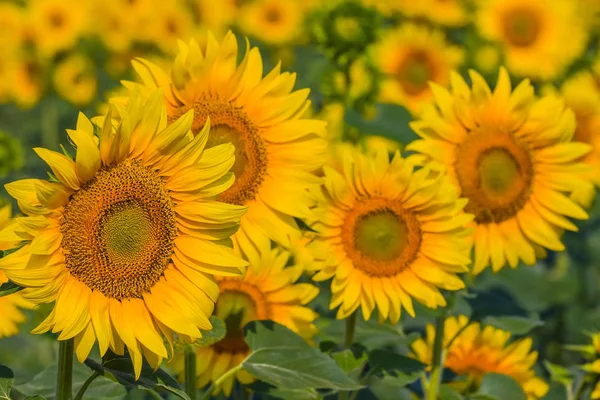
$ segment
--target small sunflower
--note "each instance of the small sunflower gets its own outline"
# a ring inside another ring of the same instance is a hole
[[[393,8],[411,18],[423,18],[440,25],[455,27],[467,25],[468,20],[468,14],[463,0],[421,0],[417,1],[411,0],[399,0]]]
[[[238,365],[249,355],[250,351],[243,337],[244,326],[249,322],[255,320],[272,320],[287,327],[307,340],[311,340],[317,330],[313,322],[319,316],[306,305],[317,296],[319,289],[310,283],[296,283],[303,271],[302,265],[286,266],[291,254],[280,248],[273,248],[269,246],[258,249],[241,248],[250,263],[244,277],[228,277],[218,278],[218,282],[220,294],[215,309],[215,315],[224,320],[227,331],[225,338],[213,345],[196,349],[198,386],[203,387],[221,377],[225,372]],[[240,372],[223,382],[222,386],[215,388],[216,395],[222,390],[226,396],[230,395],[235,379],[246,385],[255,379],[245,371]],[[183,372],[183,354],[177,353],[171,364],[177,372]]]
[[[134,92],[127,107],[112,109],[120,114],[121,123],[114,128],[109,117],[97,139],[92,123],[81,113],[76,130],[67,131],[78,149],[75,161],[62,154],[40,148],[35,151],[49,165],[58,181],[26,179],[6,185],[7,192],[16,199],[25,217],[16,218],[14,224],[0,232],[0,244],[22,240],[20,249],[0,260],[0,267],[10,280],[26,288],[28,298],[38,304],[54,302],[53,311],[32,333],[42,333],[49,330],[59,334],[58,340],[75,339],[75,350],[79,360],[84,361],[97,339],[102,355],[109,349],[122,355],[126,346],[132,359],[137,378],[141,372],[142,355],[156,368],[168,354],[162,338],[171,341],[173,333],[189,340],[201,337],[200,330],[212,329],[209,319],[219,292],[212,275],[240,275],[246,263],[225,244],[237,229],[245,207],[218,202],[214,199],[232,184],[234,177],[228,171],[234,162],[232,145],[226,144],[205,150],[208,133],[208,124],[192,138],[190,131],[194,113],[188,112],[167,126],[162,91],[157,91],[144,101],[139,93]]]
[[[477,72],[471,71],[472,88],[457,74],[453,74],[451,92],[434,84],[436,103],[425,110],[420,121],[411,122],[411,128],[422,138],[407,145],[407,150],[421,153],[422,163],[444,167],[461,194],[469,200],[465,210],[475,215],[475,257],[473,271],[476,275],[491,263],[493,270],[498,271],[507,263],[515,269],[521,259],[530,266],[546,254],[544,248],[556,251],[565,250],[560,238],[564,229],[576,231],[577,227],[567,218],[588,219],[587,213],[568,197],[573,191],[590,186],[582,173],[588,168],[577,160],[589,152],[590,145],[571,141],[575,128],[575,118],[573,112],[565,107],[561,99],[551,96],[537,99],[528,80],[523,81],[512,91],[509,75],[505,69],[501,69],[494,92]]]
[[[485,38],[499,43],[504,51],[507,67],[511,72],[519,75],[548,80],[557,76],[583,52],[587,43],[589,32],[586,20],[581,17],[584,12],[580,7],[580,2],[569,0],[527,0],[490,0],[476,2],[477,6],[476,22],[480,33]]]
[[[0,47],[2,50],[4,56],[12,53],[18,50],[23,43],[26,31],[24,22],[25,20],[23,8],[12,3],[4,2],[0,4],[0,25],[2,28],[0,31]]]
[[[444,331],[443,347],[446,351],[444,366],[458,375],[468,375],[468,381],[463,390],[467,391],[475,389],[480,385],[483,376],[487,373],[495,373],[508,375],[517,381],[527,396],[527,400],[538,400],[545,396],[549,389],[548,384],[537,376],[533,369],[538,357],[538,353],[531,350],[532,342],[530,338],[515,340],[510,343],[511,333],[488,326],[483,327],[478,323],[469,324],[469,320],[465,315],[447,318]],[[413,356],[425,364],[431,364],[433,353],[433,346],[435,335],[435,326],[427,325],[425,339],[421,338],[412,343]]]
[[[36,45],[39,52],[46,56],[51,56],[60,51],[74,47],[80,37],[85,31],[87,27],[87,2],[67,2],[63,0],[33,0],[28,3],[30,8],[30,23],[33,36],[33,40]]]
[[[239,21],[240,26],[244,33],[260,40],[265,43],[275,45],[282,45],[296,41],[301,36],[303,29],[303,18],[302,7],[299,0],[258,0],[250,3],[240,10],[241,17]]]
[[[6,337],[14,335],[18,333],[18,325],[25,321],[26,317],[19,308],[33,309],[33,303],[24,298],[22,292],[18,292],[6,296],[0,297],[0,315],[3,315],[0,319],[0,339]],[[10,205],[6,205],[0,208],[0,229],[6,228],[11,222],[11,209]],[[0,253],[4,250],[8,250],[19,242],[14,242],[0,245]],[[0,286],[8,281],[8,277],[0,270]]]
[[[450,45],[446,40],[442,31],[411,23],[407,23],[396,29],[386,32],[374,48],[373,54],[375,61],[384,75],[381,91],[381,100],[402,105],[414,113],[418,113],[424,105],[433,100],[433,95],[428,82],[434,82],[445,86],[449,81],[451,71],[459,67],[463,60],[464,54],[460,48]]]
[[[324,138],[325,122],[302,117],[310,106],[307,89],[292,91],[296,78],[295,74],[281,73],[278,65],[263,78],[262,60],[258,48],[250,49],[248,42],[245,56],[238,66],[237,61],[238,48],[235,36],[230,31],[220,44],[209,34],[206,46],[202,49],[193,39],[187,44],[180,42],[180,50],[173,64],[169,77],[160,68],[144,59],[133,61],[145,88],[164,88],[168,116],[172,121],[192,108],[195,112],[192,129],[195,135],[210,117],[212,127],[206,147],[210,148],[221,143],[233,143],[236,150],[236,159],[232,169],[236,178],[234,184],[218,197],[225,203],[248,206],[248,212],[244,217],[236,240],[268,241],[269,238],[285,246],[289,246],[290,240],[301,236],[294,217],[305,218],[310,215],[309,200],[306,189],[318,186],[321,180],[312,173],[324,164],[326,145]]]
[[[331,289],[333,294],[330,308],[339,307],[336,318],[344,319],[360,307],[366,321],[376,306],[381,320],[389,319],[394,323],[398,322],[402,307],[414,317],[413,298],[431,308],[446,305],[439,289],[458,290],[465,286],[457,274],[468,271],[469,256],[471,249],[470,230],[465,228],[474,216],[461,212],[467,200],[458,198],[454,190],[441,175],[429,179],[430,172],[426,167],[415,172],[411,163],[396,153],[390,163],[387,151],[379,150],[376,155],[368,157],[351,148],[346,148],[341,160],[342,172],[325,166],[325,180],[312,227],[318,232],[317,239],[328,246],[327,266],[312,278],[319,281],[332,278]]]
[[[95,98],[97,89],[97,82],[95,72],[95,67],[92,60],[81,54],[72,54],[60,62],[56,67],[53,77],[54,88],[59,95],[74,105],[81,106],[88,104]]]
[[[6,68],[6,81],[11,83],[8,87],[10,98],[20,107],[24,109],[30,108],[37,104],[41,98],[44,90],[43,81],[43,77],[45,73],[45,66],[37,60],[28,55],[20,54],[9,62]]]
[[[176,1],[168,1],[166,2],[159,2],[155,4],[155,8],[148,22],[149,41],[158,45],[161,50],[166,53],[172,53],[179,39],[188,39],[192,37],[194,24],[191,13],[180,3]]]

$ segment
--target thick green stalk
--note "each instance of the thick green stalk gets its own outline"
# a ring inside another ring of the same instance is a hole
[[[354,338],[355,329],[356,325],[357,312],[355,310],[346,320],[346,327],[345,331],[344,348],[349,349],[352,345]]]
[[[56,389],[56,400],[71,400],[72,396],[72,381],[73,363],[74,343],[73,339],[68,339],[70,340],[59,341],[59,353]]]
[[[196,400],[197,387],[196,368],[196,354],[195,350],[193,346],[189,345],[185,347],[185,390],[191,400]]]
[[[436,318],[435,335],[433,351],[432,368],[426,399],[429,400],[437,400],[444,366],[443,353],[444,352],[443,343],[446,317],[447,315],[448,309],[446,308],[439,317]]]

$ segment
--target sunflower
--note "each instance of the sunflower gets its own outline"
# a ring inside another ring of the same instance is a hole
[[[20,107],[24,109],[30,108],[38,103],[43,93],[43,78],[45,71],[45,66],[37,60],[28,55],[20,54],[10,60],[6,68],[6,78],[9,94],[13,101]]]
[[[192,37],[194,22],[190,13],[183,5],[175,1],[159,2],[155,4],[152,16],[148,22],[149,35],[148,40],[158,45],[161,50],[166,53],[170,53],[174,50],[179,39],[188,39]]]
[[[398,322],[402,307],[414,316],[412,298],[432,308],[445,305],[445,300],[438,289],[459,290],[465,285],[455,274],[468,271],[471,247],[470,231],[464,227],[474,216],[462,213],[466,200],[457,198],[455,191],[440,173],[436,178],[429,178],[430,172],[426,167],[415,172],[411,163],[396,153],[390,163],[387,151],[381,150],[375,155],[367,157],[353,148],[346,148],[342,158],[342,173],[328,166],[324,167],[325,179],[315,215],[316,219],[311,225],[318,233],[318,240],[328,247],[327,266],[312,278],[318,281],[333,278],[331,285],[332,294],[331,309],[338,307],[337,318],[342,320],[360,307],[366,321],[376,306],[381,320],[390,319],[394,324]]]
[[[471,70],[472,89],[457,73],[452,75],[452,91],[433,84],[437,105],[428,107],[420,120],[411,123],[411,128],[422,138],[407,145],[407,150],[421,153],[422,162],[447,169],[452,180],[463,196],[470,200],[465,210],[475,215],[475,257],[473,271],[476,275],[491,263],[493,270],[497,271],[507,263],[514,268],[521,260],[532,266],[538,257],[546,257],[544,248],[556,251],[565,250],[560,238],[564,229],[576,231],[577,227],[567,218],[588,219],[587,213],[567,196],[574,191],[590,185],[582,174],[588,168],[577,160],[591,150],[589,145],[571,141],[575,128],[575,118],[573,112],[565,107],[561,99],[551,96],[537,99],[528,80],[522,81],[512,93],[508,72],[502,67],[493,93],[481,76]]]
[[[410,0],[399,0],[395,5],[395,9],[409,17],[416,18],[424,18],[436,24],[454,27],[466,25],[468,21],[467,11],[463,4],[463,0],[422,0],[418,1]]]
[[[76,129],[67,131],[78,149],[75,161],[62,154],[40,148],[35,151],[50,167],[57,181],[26,179],[5,185],[8,193],[16,199],[25,217],[16,218],[14,225],[0,232],[0,244],[22,239],[22,248],[0,260],[0,267],[10,280],[26,288],[28,298],[37,303],[54,302],[53,311],[32,333],[41,333],[51,330],[59,335],[59,341],[74,338],[77,357],[83,362],[97,339],[102,355],[109,349],[122,355],[126,346],[132,359],[136,376],[140,374],[143,355],[154,368],[168,355],[162,337],[170,342],[174,333],[189,340],[201,337],[200,330],[212,329],[209,319],[219,292],[212,274],[239,275],[247,263],[235,255],[227,245],[229,238],[237,229],[245,207],[218,202],[214,199],[232,184],[234,178],[228,171],[233,163],[234,147],[228,144],[204,150],[208,135],[208,124],[192,138],[190,131],[194,113],[187,112],[167,127],[162,91],[158,91],[145,100],[135,91],[127,108],[114,107],[122,122],[114,129],[108,118],[101,131],[99,141],[94,136],[94,126],[81,114]]]
[[[567,66],[584,51],[588,39],[589,31],[587,21],[581,17],[586,12],[580,8],[580,2],[569,0],[527,0],[490,0],[477,2],[476,24],[481,35],[485,38],[499,43],[504,51],[507,66],[512,73],[547,80],[551,79],[562,73]]]
[[[266,43],[274,45],[281,45],[295,41],[301,36],[303,29],[303,18],[302,7],[299,0],[258,0],[248,4],[240,10],[241,17],[239,21],[239,25],[245,34],[252,36]]]
[[[468,375],[468,380],[463,389],[468,391],[479,385],[484,374],[489,373],[505,374],[515,379],[519,384],[527,396],[527,400],[538,400],[545,396],[549,389],[548,384],[537,376],[533,369],[538,357],[538,352],[531,351],[532,341],[529,337],[509,342],[511,333],[488,326],[483,327],[478,323],[469,324],[469,320],[465,315],[447,318],[444,331],[443,347],[446,353],[444,366],[459,375]],[[431,364],[435,334],[435,327],[429,324],[426,328],[426,339],[421,338],[412,343],[413,356],[426,364]]]
[[[245,55],[240,64],[236,63],[238,48],[235,36],[230,31],[220,44],[209,34],[206,47],[201,48],[193,39],[188,44],[180,43],[180,48],[169,77],[159,67],[143,59],[136,59],[134,65],[146,88],[164,88],[168,115],[171,121],[191,109],[195,110],[192,130],[195,135],[210,117],[212,127],[207,144],[208,149],[220,143],[232,142],[236,150],[236,160],[232,169],[236,177],[234,184],[218,197],[226,203],[248,206],[248,212],[244,217],[236,240],[268,241],[269,238],[287,247],[292,239],[301,236],[294,217],[303,218],[310,216],[309,199],[305,189],[318,186],[321,180],[311,173],[320,168],[324,161],[327,146],[324,138],[325,122],[302,118],[309,106],[308,89],[292,91],[295,81],[295,74],[281,73],[278,65],[262,79],[262,61],[258,48],[249,49],[248,41]]]
[[[87,26],[87,2],[68,2],[61,0],[31,0],[29,4],[31,32],[38,51],[45,56],[49,57],[60,51],[71,48],[75,46],[80,36],[84,33]]]
[[[373,56],[381,71],[385,75],[381,90],[381,101],[396,103],[408,108],[412,113],[418,113],[425,104],[430,102],[433,98],[428,82],[433,82],[445,85],[449,82],[450,72],[461,64],[463,59],[463,52],[460,48],[450,45],[446,40],[442,31],[410,23],[406,23],[399,28],[386,32],[374,48]]]
[[[25,320],[25,315],[21,312],[20,308],[25,308],[29,309],[33,307],[32,303],[24,298],[21,291],[6,296],[0,297],[0,314],[2,317],[0,320],[0,339],[6,337],[14,335],[18,333],[18,325]],[[11,208],[9,204],[0,208],[0,230],[11,224],[10,218],[11,216]],[[3,250],[7,250],[18,243],[13,242],[0,245],[0,254]],[[0,286],[9,281],[4,272],[0,271]]]
[[[225,321],[227,332],[225,338],[211,346],[196,348],[198,386],[203,387],[209,383],[215,381],[227,371],[238,365],[249,355],[250,351],[243,337],[244,326],[249,322],[255,320],[271,320],[283,325],[310,341],[317,331],[313,321],[319,316],[306,305],[320,292],[317,287],[309,283],[296,283],[303,271],[302,265],[286,266],[290,258],[290,253],[280,248],[263,247],[259,248],[241,248],[250,263],[244,277],[221,277],[217,279],[220,293],[214,314]],[[245,384],[253,382],[254,378],[243,370],[223,382],[222,387],[215,388],[215,395],[222,391],[229,396],[236,379]],[[176,353],[171,364],[177,373],[183,372],[184,365],[182,353]]]
[[[97,82],[95,74],[95,67],[92,60],[81,54],[72,54],[60,62],[56,67],[53,77],[54,88],[60,96],[75,105],[82,106],[88,104],[95,98],[97,87]]]
[[[2,48],[3,54],[5,56],[18,50],[22,44],[25,38],[25,29],[23,8],[11,3],[0,3],[0,25],[2,28],[0,31],[0,48]]]

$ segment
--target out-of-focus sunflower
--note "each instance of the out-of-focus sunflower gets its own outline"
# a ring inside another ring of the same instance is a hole
[[[22,292],[18,292],[6,296],[0,297],[0,314],[2,317],[0,320],[0,339],[6,337],[19,333],[18,325],[27,319],[20,309],[21,308],[31,309],[35,305],[23,297]],[[5,205],[0,208],[0,229],[6,228],[11,222],[11,205]],[[18,244],[18,242],[0,244],[0,252],[7,250]],[[8,277],[0,270],[0,286],[8,281]]]
[[[444,331],[443,346],[446,351],[444,366],[459,375],[467,375],[468,379],[461,389],[466,392],[480,385],[484,373],[496,373],[508,375],[517,381],[527,396],[527,400],[538,400],[545,396],[549,389],[548,383],[538,377],[533,369],[538,357],[538,352],[531,351],[532,341],[529,337],[510,342],[511,333],[488,326],[483,327],[478,323],[469,324],[469,320],[465,315],[447,318]],[[435,337],[435,327],[429,323],[426,327],[426,337],[416,340],[412,345],[413,356],[426,364],[431,364],[433,356],[433,345]]]
[[[95,72],[95,66],[92,60],[81,54],[72,54],[60,62],[56,67],[53,77],[54,88],[59,95],[74,105],[81,106],[88,104],[95,98],[97,87],[97,82]]]
[[[465,25],[468,21],[468,14],[463,0],[421,0],[417,1],[411,0],[398,0],[394,5],[394,9],[412,18],[424,18],[436,24],[455,27]]]
[[[461,49],[446,42],[444,35],[441,30],[434,30],[425,26],[408,23],[396,29],[386,32],[374,49],[374,59],[385,76],[381,89],[381,101],[396,103],[406,107],[415,114],[419,112],[423,106],[433,100],[433,95],[428,82],[434,82],[445,86],[449,81],[451,71],[459,67],[463,60],[464,55]]]
[[[19,169],[23,166],[23,150],[20,141],[7,133],[0,130],[0,177],[4,177],[10,173]],[[0,219],[0,230],[6,223],[6,219],[3,215]],[[6,213],[6,208],[3,208],[1,215]],[[10,216],[10,207],[8,210]]]
[[[148,23],[149,36],[149,40],[158,45],[161,50],[166,53],[173,53],[176,48],[177,40],[187,40],[192,37],[194,24],[190,11],[185,8],[184,5],[177,1],[167,1],[163,2],[157,2],[154,6],[155,8]]]
[[[62,154],[40,148],[35,151],[50,167],[58,182],[30,178],[5,185],[7,192],[16,199],[25,217],[17,217],[14,224],[0,232],[0,244],[22,239],[23,247],[0,260],[0,267],[10,280],[26,288],[25,295],[37,304],[55,302],[52,312],[32,333],[40,333],[50,330],[59,334],[58,340],[74,339],[77,357],[82,363],[97,339],[102,355],[109,349],[122,355],[126,346],[132,359],[136,377],[140,374],[143,354],[152,367],[157,367],[168,354],[162,339],[171,340],[173,333],[188,341],[201,337],[200,329],[209,330],[213,327],[209,321],[219,291],[212,275],[239,275],[247,263],[224,244],[237,229],[245,208],[215,201],[216,196],[231,185],[234,178],[228,171],[233,163],[234,148],[230,143],[204,150],[208,135],[208,125],[192,138],[190,132],[194,113],[187,112],[167,127],[162,91],[157,91],[144,101],[139,93],[133,93],[127,108],[115,108],[112,112],[119,112],[122,123],[114,128],[109,117],[97,139],[92,123],[81,114],[76,129],[67,131],[78,150],[74,161]]]
[[[80,37],[88,27],[87,16],[88,18],[87,8],[88,2],[67,2],[63,0],[32,0],[28,4],[29,8],[30,6],[28,23],[30,24],[31,35],[39,53],[46,56],[53,56],[56,52],[68,49],[74,47]]]
[[[193,5],[197,20],[201,25],[209,30],[217,37],[223,37],[229,27],[234,24],[239,7],[240,7],[247,2],[244,0],[224,0],[216,2],[212,0],[196,0]],[[202,36],[206,39],[206,33]],[[202,37],[197,38],[201,39]]]
[[[241,248],[248,257],[249,265],[245,275],[241,278],[232,277],[218,278],[218,284],[220,293],[214,314],[225,321],[227,332],[225,338],[211,346],[197,349],[197,364],[198,386],[203,387],[209,383],[214,382],[230,369],[240,364],[249,354],[250,350],[243,337],[244,326],[249,322],[255,320],[272,320],[287,327],[307,340],[311,340],[317,330],[313,322],[318,316],[307,304],[316,297],[319,291],[317,287],[309,283],[296,283],[304,269],[298,265],[286,267],[290,255],[287,251],[277,248],[263,247],[258,250],[254,248]],[[215,395],[222,391],[226,396],[230,395],[235,379],[246,385],[255,379],[243,369],[223,382],[222,387],[215,387]],[[184,372],[183,354],[177,353],[171,364],[177,372]]]
[[[20,48],[25,37],[25,29],[23,8],[15,4],[5,2],[0,4],[0,25],[3,29],[0,29],[0,47],[4,56],[11,54]]]
[[[245,34],[252,36],[266,43],[276,45],[281,45],[296,41],[301,35],[303,31],[303,18],[302,7],[299,0],[258,0],[249,3],[240,10],[241,17],[239,21],[239,25]]]
[[[398,322],[402,307],[414,317],[413,298],[431,308],[446,305],[445,300],[438,289],[457,290],[463,288],[465,283],[455,274],[468,271],[471,247],[470,230],[464,227],[474,216],[462,212],[466,200],[457,198],[455,189],[447,183],[442,175],[432,178],[427,167],[414,172],[412,164],[396,153],[391,162],[388,153],[382,150],[371,156],[365,156],[355,149],[347,147],[341,159],[343,173],[328,166],[324,167],[325,181],[311,226],[318,232],[317,238],[328,246],[329,257],[327,266],[312,278],[319,281],[333,278],[331,284],[332,296],[330,308],[339,307],[336,318],[344,319],[360,307],[366,321],[377,306],[380,320],[390,319],[394,324]]]
[[[136,36],[137,22],[138,14],[134,14],[127,12],[120,8],[116,2],[108,2],[100,0],[91,3],[91,7],[95,18],[94,23],[91,28],[93,31],[111,51],[121,53],[127,51]]]
[[[322,92],[327,99],[327,104],[337,103],[346,104],[355,109],[362,110],[376,103],[379,93],[380,79],[379,72],[373,61],[368,57],[360,57],[352,62],[349,66],[348,73],[348,83],[343,72],[336,68],[331,67],[331,72],[326,73],[322,80]]]
[[[219,196],[219,200],[232,204],[247,205],[249,209],[235,238],[240,241],[267,242],[269,238],[285,246],[289,246],[290,240],[301,236],[294,217],[305,218],[310,215],[310,200],[305,189],[318,186],[321,181],[312,173],[324,163],[327,142],[323,139],[326,123],[302,117],[311,104],[307,99],[309,89],[293,90],[296,74],[282,73],[278,65],[263,78],[262,60],[258,48],[247,48],[243,60],[237,65],[238,46],[234,35],[230,31],[220,44],[209,34],[206,48],[202,48],[193,40],[181,46],[169,76],[153,64],[143,59],[134,60],[134,66],[146,88],[163,87],[169,119],[174,119],[191,109],[195,111],[192,132],[197,133],[209,118],[212,126],[207,145],[208,149],[220,143],[233,143],[236,149],[236,159],[232,169],[236,177],[234,185]]]
[[[44,89],[43,84],[43,78],[45,66],[35,59],[28,55],[20,54],[10,60],[7,66],[6,79],[10,83],[9,88],[9,93],[11,97],[20,108],[29,108],[37,104],[41,97]]]
[[[477,10],[476,23],[481,34],[487,39],[498,42],[503,48],[508,69],[515,74],[548,80],[562,73],[567,66],[583,52],[587,43],[589,30],[582,16],[585,11],[579,8],[582,2],[569,0],[531,0],[527,1],[517,0],[488,0],[476,2]]]
[[[545,257],[545,248],[556,251],[565,250],[560,238],[564,229],[576,231],[577,227],[567,218],[588,219],[586,212],[568,197],[572,192],[590,185],[582,174],[588,168],[577,160],[589,152],[590,145],[571,141],[575,128],[575,118],[572,111],[565,108],[564,101],[552,96],[537,99],[528,80],[521,82],[513,91],[508,73],[502,68],[493,93],[483,78],[472,70],[470,74],[472,88],[457,74],[452,75],[452,89],[449,91],[437,85],[433,85],[437,105],[430,105],[422,116],[422,120],[411,123],[411,127],[422,138],[408,145],[406,149],[420,153],[421,162],[445,168],[463,197],[469,198],[466,211],[475,214],[475,258],[473,272],[478,273],[490,264],[495,272],[507,264],[515,268],[521,260],[532,266],[538,257]]]

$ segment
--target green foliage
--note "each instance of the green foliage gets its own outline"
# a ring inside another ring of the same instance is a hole
[[[393,385],[399,387],[403,387],[410,384],[418,379],[425,371],[426,365],[412,358],[408,357],[385,350],[374,350],[368,353],[368,361],[373,375],[388,382]]]
[[[356,110],[348,109],[345,115],[345,120],[346,124],[357,129],[366,134],[383,136],[399,142],[403,144],[407,144],[418,137],[407,124],[413,119],[408,110],[401,106],[393,104],[378,104],[375,108],[374,115],[369,118],[364,116]]]
[[[518,382],[511,377],[507,375],[492,373],[488,373],[483,378],[480,386],[478,392],[469,398],[473,400],[504,400],[508,399],[515,400],[527,400],[527,397]]]
[[[9,400],[11,399],[10,394],[12,386],[14,382],[14,375],[11,369],[3,365],[0,365],[0,399],[4,399]]]
[[[0,297],[6,296],[17,292],[24,289],[24,288],[10,281],[1,284],[0,287]]]
[[[218,342],[224,338],[226,334],[226,330],[225,323],[222,319],[214,315],[210,317],[210,321],[213,327],[213,329],[209,331],[201,331],[202,337],[197,339],[193,344],[194,346],[201,347],[206,347]]]
[[[317,389],[356,390],[363,387],[356,382],[349,378],[333,359],[307,344],[305,340],[287,328],[271,321],[252,321],[245,326],[245,338],[251,350],[251,354],[243,361],[242,367],[257,378],[279,388],[292,389]]]
[[[571,385],[574,379],[573,374],[566,368],[560,365],[554,364],[547,360],[545,360],[544,365],[550,374],[551,381],[567,386]]]
[[[487,317],[483,319],[483,324],[492,326],[512,333],[516,335],[523,335],[528,334],[531,330],[544,325],[543,321],[536,319],[532,319],[516,316],[504,316],[502,317]]]

